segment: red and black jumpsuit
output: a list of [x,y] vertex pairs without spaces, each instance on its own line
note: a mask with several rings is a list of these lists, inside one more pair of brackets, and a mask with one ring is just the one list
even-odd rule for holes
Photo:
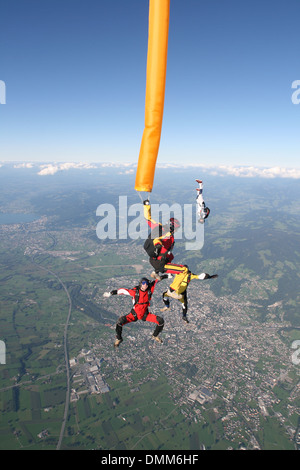
[[154,331],[153,336],[157,336],[162,330],[164,326],[164,319],[161,317],[151,313],[148,309],[153,292],[158,281],[156,280],[150,283],[148,288],[146,291],[142,291],[138,286],[131,289],[122,288],[120,289],[111,291],[111,295],[130,295],[133,300],[133,307],[130,313],[124,316],[120,316],[116,324],[116,333],[117,339],[122,339],[122,330],[123,326],[129,323],[139,320],[156,323],[156,327]]

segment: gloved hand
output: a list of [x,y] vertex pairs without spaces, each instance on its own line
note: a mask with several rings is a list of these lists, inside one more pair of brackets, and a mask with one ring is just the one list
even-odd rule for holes
[[218,274],[210,275],[206,273],[201,273],[198,277],[198,279],[202,280],[207,279],[217,278],[218,276]]
[[205,273],[200,273],[202,274],[198,275],[198,279],[203,280],[207,278],[207,274]]
[[111,293],[109,292],[104,292],[103,297],[107,298],[111,296]]
[[155,250],[154,250],[156,258],[157,257],[158,257],[161,251],[162,247],[162,245],[158,244],[156,245],[155,246]]

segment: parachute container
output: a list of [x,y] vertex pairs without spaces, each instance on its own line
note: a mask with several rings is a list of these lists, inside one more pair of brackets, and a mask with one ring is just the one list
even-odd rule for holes
[[145,125],[142,138],[138,162],[135,185],[135,190],[139,191],[152,192],[156,163],[160,141],[163,116],[167,60],[170,2],[171,0],[149,0],[149,7],[148,45],[147,60],[146,86],[145,107]]

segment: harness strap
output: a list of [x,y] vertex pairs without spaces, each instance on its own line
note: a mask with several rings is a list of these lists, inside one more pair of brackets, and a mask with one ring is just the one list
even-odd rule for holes
[[[148,308],[147,308],[142,318],[140,319],[143,321],[145,321],[149,313]],[[137,315],[136,313],[134,309],[135,308],[132,308],[131,313],[134,317],[136,322],[138,319]]]
[[[136,320],[138,320],[137,315],[134,309],[135,306],[138,305],[148,305],[150,304],[151,296],[152,296],[151,287],[149,286],[146,292],[148,293],[148,301],[146,302],[139,302],[140,292],[139,286],[136,286],[135,298],[135,302],[131,311],[132,315],[134,316]],[[147,308],[141,320],[145,321],[148,314],[149,313],[148,308]]]
[[136,322],[138,320],[137,315],[134,309],[135,308],[132,308],[130,313],[134,316]]
[[148,288],[146,292],[148,292],[148,301],[146,302],[139,302],[140,292],[139,286],[136,286],[135,289],[136,289],[135,296],[135,301],[134,306],[138,304],[140,304],[141,305],[150,303],[152,295],[151,288],[149,285]]

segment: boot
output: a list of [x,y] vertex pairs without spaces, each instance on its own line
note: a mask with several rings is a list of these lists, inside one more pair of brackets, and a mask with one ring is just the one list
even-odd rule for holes
[[161,276],[157,273],[154,271],[151,273],[151,278],[153,278],[153,279],[161,281]]
[[174,299],[180,300],[182,297],[182,295],[181,294],[177,294],[176,291],[171,291],[170,288],[168,288],[167,293],[168,296],[173,298]]
[[119,347],[120,343],[124,340],[121,338],[119,339],[117,338],[114,343],[114,347],[116,348]]
[[162,341],[160,337],[158,336],[156,336],[152,335],[152,338],[159,343],[162,344]]

